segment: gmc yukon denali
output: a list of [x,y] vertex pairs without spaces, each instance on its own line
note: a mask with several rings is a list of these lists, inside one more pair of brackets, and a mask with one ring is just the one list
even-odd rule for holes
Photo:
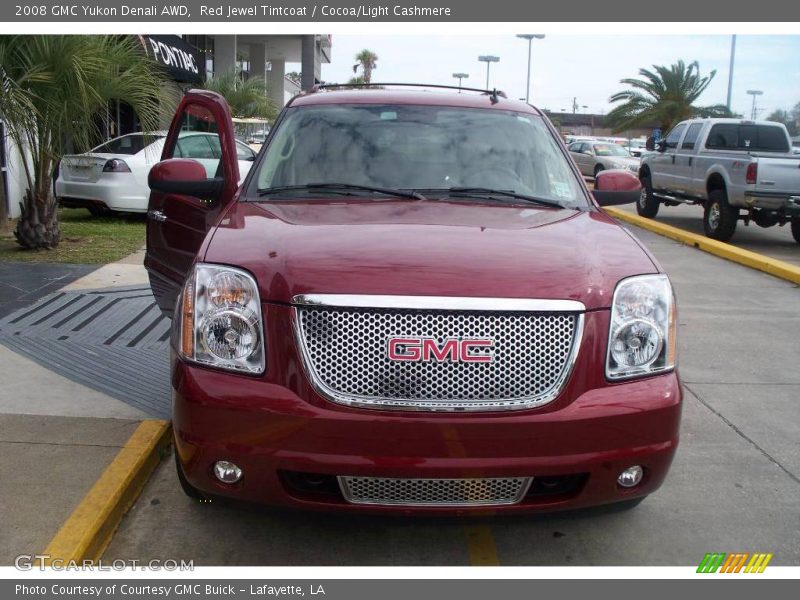
[[[158,306],[172,318],[172,403],[178,479],[187,495],[198,498],[217,496],[288,507],[404,514],[451,514],[536,512],[611,503],[630,508],[662,485],[677,447],[682,392],[676,368],[676,307],[670,280],[641,243],[602,211],[601,205],[635,202],[641,189],[636,174],[611,170],[601,173],[591,194],[553,126],[539,110],[495,92],[404,89],[330,89],[320,86],[289,101],[241,185],[231,116],[223,98],[209,91],[190,91],[182,98],[160,161],[151,171],[146,263]],[[219,161],[210,179],[206,164],[175,154],[177,137],[188,130],[215,134],[211,150]]]

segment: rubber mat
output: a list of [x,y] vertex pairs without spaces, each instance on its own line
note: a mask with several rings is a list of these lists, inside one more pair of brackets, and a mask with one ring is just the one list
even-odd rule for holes
[[148,287],[139,287],[59,292],[48,295],[32,305],[16,311],[0,319],[0,343],[45,367],[70,379],[118,399],[155,417],[170,418],[169,345],[169,320],[162,316]]

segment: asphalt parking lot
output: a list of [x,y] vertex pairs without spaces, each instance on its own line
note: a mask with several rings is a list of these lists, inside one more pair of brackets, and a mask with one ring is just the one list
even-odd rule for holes
[[[796,266],[800,266],[800,245],[793,238],[789,224],[767,228],[762,228],[753,223],[746,226],[741,220],[737,226],[736,232],[729,243],[735,246],[787,262]],[[700,235],[704,235],[703,222],[703,208],[699,206],[687,205],[670,207],[661,206],[655,220]],[[635,206],[630,205],[619,208],[636,214]]]
[[[679,303],[680,368],[686,391],[681,446],[664,487],[633,511],[617,512],[601,509],[541,516],[461,519],[422,519],[359,517],[281,511],[192,501],[180,491],[171,458],[162,462],[105,553],[104,559],[193,559],[196,565],[457,565],[480,564],[523,565],[697,565],[706,552],[772,552],[774,565],[800,565],[800,399],[800,370],[796,366],[800,343],[799,286],[631,227],[658,258],[674,281]],[[692,219],[700,225],[700,214],[692,213]]]

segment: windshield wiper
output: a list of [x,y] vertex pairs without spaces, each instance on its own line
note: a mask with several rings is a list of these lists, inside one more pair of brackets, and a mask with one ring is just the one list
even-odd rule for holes
[[504,190],[481,187],[452,187],[448,188],[432,188],[419,190],[427,192],[440,192],[455,197],[468,197],[472,196],[493,197],[491,196],[517,199],[552,207],[561,208],[573,208],[564,205],[554,200],[522,194],[508,190]]
[[378,193],[390,196],[420,200],[426,199],[423,195],[415,191],[408,191],[396,189],[352,184],[334,183],[307,183],[309,184],[280,186],[258,189],[259,196],[267,196],[284,192],[299,191],[315,191],[313,190],[338,192],[345,193],[349,191],[360,191]]

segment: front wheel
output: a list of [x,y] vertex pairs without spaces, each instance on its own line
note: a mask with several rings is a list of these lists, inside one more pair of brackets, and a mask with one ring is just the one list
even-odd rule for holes
[[649,175],[641,176],[641,190],[639,199],[636,204],[637,213],[641,216],[647,218],[654,218],[657,214],[660,206],[660,202],[658,198],[653,195],[652,184]]
[[705,205],[704,216],[704,228],[706,236],[716,240],[726,242],[731,239],[736,229],[739,213],[739,209],[731,206],[727,200],[727,193],[723,190],[715,190],[710,193]]
[[597,164],[594,169],[594,176],[595,180],[596,180],[599,173],[604,170],[604,168],[602,164]]
[[791,229],[792,235],[795,241],[800,245],[800,217],[794,217],[791,221]]

